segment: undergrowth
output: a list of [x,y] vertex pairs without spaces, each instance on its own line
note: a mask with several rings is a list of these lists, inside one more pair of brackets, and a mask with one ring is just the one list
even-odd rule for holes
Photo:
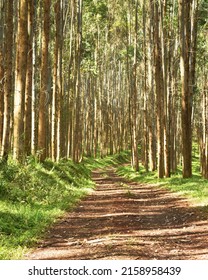
[[95,186],[91,179],[91,170],[98,168],[105,168],[110,165],[117,165],[128,160],[129,153],[121,153],[120,155],[108,156],[102,159],[86,158],[82,163],[76,164],[69,160],[62,160],[57,163],[47,160],[43,163],[38,162],[35,157],[29,157],[24,165],[16,163],[9,159],[7,163],[0,163],[0,259],[22,259],[25,253],[32,247],[43,237],[46,230],[57,218],[63,215],[66,210],[72,209],[81,198],[89,192]]
[[112,166],[117,167],[117,166],[130,161],[130,152],[128,151],[123,151],[118,154],[110,155],[109,155],[102,158],[87,158],[89,157],[84,158],[84,162],[90,170],[97,169],[95,168],[100,168],[104,169],[109,166],[111,165]]
[[[151,184],[155,184],[158,186],[168,188],[173,191],[194,200],[195,204],[208,207],[208,180],[202,179],[199,171],[198,160],[194,157],[193,166],[193,177],[188,179],[182,179],[182,171],[180,166],[175,174],[172,174],[171,178],[157,179],[157,172],[148,172],[140,165],[140,172],[133,171],[130,165],[122,164],[123,163],[129,162],[130,156],[129,152],[123,152],[119,154],[102,158],[84,158],[82,163],[76,164],[69,160],[62,160],[57,163],[47,160],[43,163],[38,162],[36,158],[30,157],[24,165],[16,163],[9,159],[7,163],[0,163],[0,259],[20,259],[24,258],[24,254],[38,242],[44,235],[48,227],[67,210],[73,209],[78,201],[92,189],[94,185],[91,179],[91,171],[98,168],[104,170],[110,165],[116,167],[118,174],[131,180]],[[128,195],[131,195],[129,188]]]
[[90,169],[83,164],[75,164],[71,161],[61,161],[57,163],[47,160],[43,163],[39,163],[33,158],[29,158],[27,164],[23,165],[15,163],[10,160],[7,164],[2,163],[0,167],[0,259],[19,259],[23,258],[23,254],[41,238],[47,227],[55,221],[59,216],[63,215],[64,211],[74,207],[78,200],[84,196],[94,185],[90,178]]
[[208,206],[208,180],[202,178],[199,167],[199,161],[197,157],[193,157],[193,163],[192,161],[193,171],[193,176],[190,178],[182,178],[182,168],[179,166],[176,173],[172,174],[170,178],[158,179],[157,171],[151,172],[146,171],[143,166],[140,166],[140,171],[136,172],[132,169],[130,165],[120,166],[117,169],[118,175],[123,176],[128,179],[134,181],[144,183],[153,184],[163,188],[167,188],[176,193],[183,196],[187,197],[194,205],[203,206]]

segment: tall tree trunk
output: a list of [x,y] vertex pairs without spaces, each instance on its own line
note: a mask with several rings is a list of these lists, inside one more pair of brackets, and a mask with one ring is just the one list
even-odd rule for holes
[[3,0],[0,0],[0,152],[2,155],[2,139],[3,131],[4,113],[4,83],[5,81],[4,64],[4,24],[5,4]]
[[13,63],[12,57],[13,43],[13,1],[7,1],[6,4],[6,18],[5,47],[5,72],[4,93],[4,119],[3,130],[2,151],[2,155],[5,160],[7,160],[10,149],[10,143],[9,139],[10,131],[10,125],[11,105],[12,87],[13,81],[12,83]]
[[53,158],[57,160],[58,161],[59,160],[61,155],[63,156],[63,142],[61,139],[61,104],[63,104],[62,99],[62,48],[63,26],[62,3],[62,2],[63,1],[59,0],[55,3],[54,8],[55,12],[56,30],[55,41],[54,64],[54,70],[53,93],[53,102],[52,119],[52,123],[53,127],[52,129],[53,133],[52,136]]
[[53,79],[53,87],[52,108],[52,125],[51,146],[51,152],[52,160],[58,160],[59,156],[58,155],[59,153],[58,148],[59,150],[58,140],[59,136],[58,131],[59,131],[58,126],[58,115],[60,111],[59,108],[59,101],[58,74],[59,54],[60,36],[60,32],[59,28],[60,22],[60,0],[58,0],[54,5],[55,18],[56,26],[55,37],[54,54],[54,58]]
[[23,158],[24,146],[24,127],[23,123],[24,115],[24,108],[25,86],[26,77],[27,63],[28,37],[27,27],[28,5],[28,0],[20,0],[19,3],[18,24],[17,39],[16,43],[17,47],[16,54],[15,80],[14,104],[14,125],[13,134],[14,138],[13,147],[13,158],[16,160],[20,160]]
[[202,175],[204,178],[208,179],[208,95],[207,91],[208,77],[206,72],[204,68],[203,75],[204,81],[204,85],[203,90],[201,96],[201,106],[202,110],[201,117],[201,121],[199,135],[200,139],[201,157],[201,169]]
[[58,153],[57,154],[57,160],[58,160],[63,157],[64,157],[64,143],[63,116],[63,106],[64,102],[63,87],[63,78],[62,74],[63,70],[62,65],[63,57],[62,53],[63,47],[63,0],[58,0],[61,2],[58,4],[57,19],[57,27],[59,32],[59,36],[58,41],[59,41],[58,56],[58,80],[57,78],[58,86],[58,98],[57,103],[58,107],[57,109],[58,113],[57,124],[57,133],[58,137],[57,148]]
[[132,113],[132,117],[131,115],[132,121],[132,133],[131,137],[132,147],[132,166],[136,172],[137,171],[139,170],[138,145],[138,128],[137,117],[138,119],[137,110],[138,103],[137,101],[137,97],[138,93],[137,88],[137,53],[138,27],[138,1],[136,1],[135,6],[135,25],[134,44],[134,57],[133,66],[131,86],[132,87],[131,94],[131,103],[132,109],[131,107]]
[[159,6],[158,2],[155,2],[155,18],[154,16],[155,22],[155,31],[154,29],[155,36],[155,40],[154,44],[155,44],[154,50],[155,58],[155,77],[156,93],[157,115],[157,131],[158,151],[158,177],[163,179],[164,175],[164,85],[162,69],[162,62],[161,41],[161,33],[160,25],[159,10]]
[[156,153],[156,131],[155,118],[156,120],[155,105],[154,82],[155,68],[153,67],[154,61],[154,54],[153,56],[154,50],[154,5],[153,1],[150,1],[149,10],[150,18],[149,16],[148,23],[148,30],[149,30],[147,42],[148,44],[148,80],[149,96],[148,109],[148,116],[149,122],[148,120],[149,140],[148,138],[149,144],[149,163],[150,171],[152,171],[156,170],[157,166]]
[[38,19],[37,21],[38,15],[38,11],[37,13],[38,7],[37,0],[33,0],[34,2],[34,7],[33,11],[34,15],[33,22],[33,31],[32,52],[32,80],[32,85],[31,106],[31,152],[34,157],[36,155],[37,145],[37,133],[38,129],[37,123],[38,115],[38,111],[37,100],[38,102],[37,93],[37,86],[36,88],[37,81],[39,77],[38,68],[39,65],[37,57],[38,57],[38,37],[39,31],[37,27],[38,27]]
[[41,68],[41,80],[39,98],[39,112],[38,133],[38,151],[40,154],[40,160],[43,161],[46,159],[47,152],[46,139],[46,116],[47,108],[46,104],[47,100],[46,97],[48,93],[48,70],[49,50],[49,46],[50,24],[50,10],[51,0],[44,0],[43,5],[43,14],[44,20],[42,34],[42,47]]
[[190,28],[190,1],[180,0],[179,3],[179,8],[180,30],[180,43],[181,47],[180,66],[181,73],[182,93],[182,144],[183,166],[183,178],[187,178],[192,176],[192,130],[191,117],[192,109],[191,98],[190,85],[189,87],[190,79],[190,66],[189,62],[190,54],[190,41],[191,37]]
[[73,103],[74,99],[73,82],[73,66],[74,58],[73,47],[74,39],[75,21],[76,14],[75,11],[75,1],[71,0],[70,7],[70,30],[69,39],[70,37],[69,44],[69,56],[68,75],[68,99],[67,101],[69,105],[68,123],[67,148],[67,157],[68,157],[72,156],[73,152]]
[[79,162],[81,160],[82,154],[82,135],[81,114],[81,74],[80,70],[81,64],[81,56],[82,36],[82,0],[78,0],[77,5],[77,20],[76,47],[75,68],[75,82],[74,80],[75,86],[76,98],[75,123],[74,138],[73,159],[75,162]]
[[32,86],[33,80],[32,82],[33,76],[33,32],[34,28],[33,24],[34,20],[34,0],[28,0],[28,33],[29,37],[28,41],[27,66],[26,80],[25,99],[25,149],[25,153],[28,155],[32,154],[31,153],[31,132],[32,122],[31,124],[32,118],[32,114],[31,116],[32,108]]
[[164,2],[160,4],[160,25],[161,33],[162,61],[163,82],[164,100],[164,152],[164,163],[165,175],[166,177],[170,177],[170,137],[169,118],[169,95],[168,74],[168,67],[170,62],[168,59],[168,50],[169,46],[168,41],[168,27],[166,22],[165,24],[165,20],[167,17],[167,0],[164,1]]
[[144,141],[144,148],[143,146],[144,152],[144,165],[147,172],[149,169],[149,132],[148,111],[148,104],[149,92],[147,87],[148,83],[148,78],[147,80],[148,74],[148,67],[147,63],[148,63],[147,44],[147,39],[148,41],[147,34],[147,17],[146,19],[147,12],[145,4],[145,2],[144,0],[142,4],[144,6],[142,7],[143,13],[143,42],[144,62],[144,84],[143,88],[144,92],[144,137],[143,135]]

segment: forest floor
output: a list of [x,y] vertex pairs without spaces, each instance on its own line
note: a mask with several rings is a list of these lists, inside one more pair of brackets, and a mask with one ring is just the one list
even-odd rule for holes
[[96,184],[96,189],[80,202],[74,210],[68,213],[54,225],[49,230],[45,239],[41,241],[36,249],[26,256],[27,259],[56,260],[119,260],[123,259],[127,260],[146,259],[183,260],[208,259],[208,216],[202,207],[194,207],[185,199],[176,194],[157,186],[140,183],[130,182],[123,178],[118,176],[112,166],[104,170],[97,170],[93,172],[92,177]]

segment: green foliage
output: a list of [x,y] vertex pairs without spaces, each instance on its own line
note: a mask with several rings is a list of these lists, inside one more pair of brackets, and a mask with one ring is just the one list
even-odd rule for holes
[[0,259],[17,259],[22,258],[24,253],[42,236],[46,228],[58,217],[64,213],[64,210],[74,207],[78,200],[86,194],[88,190],[92,189],[94,185],[90,179],[90,169],[83,164],[75,164],[71,161],[60,161],[58,164],[48,160],[43,163],[38,163],[35,158],[29,157],[26,165],[21,165],[8,160],[8,164],[1,164],[0,171]]
[[200,169],[198,164],[199,160],[197,157],[194,157],[192,162],[193,166],[193,174],[192,178],[188,178],[186,179],[182,178],[182,173],[181,166],[178,170],[176,174],[172,174],[171,178],[157,179],[157,172],[146,172],[143,166],[140,166],[140,171],[136,172],[129,166],[119,166],[117,170],[118,174],[127,178],[134,181],[151,184],[161,187],[167,188],[174,192],[178,193],[180,195],[187,197],[190,201],[196,205],[202,205],[200,206],[208,205],[208,180],[202,178],[200,174]]
[[98,168],[104,168],[110,165],[116,165],[129,160],[129,152],[123,152],[113,156],[109,156],[103,159],[91,159],[86,158],[83,163],[76,164],[69,160],[62,160],[57,163],[47,160],[43,163],[38,162],[35,157],[28,157],[27,164],[22,165],[9,160],[7,164],[2,163],[0,167],[0,259],[19,259],[23,258],[23,254],[27,252],[29,248],[33,246],[44,234],[47,227],[51,224],[68,209],[72,209],[77,202],[91,189],[94,187],[94,183],[90,180],[91,170]]
[[89,169],[92,170],[98,168],[104,168],[110,165],[116,166],[119,164],[129,162],[130,158],[130,152],[126,151],[124,151],[118,154],[107,156],[103,158],[86,158],[85,157],[84,162]]
[[[98,37],[98,33],[102,34],[104,31],[106,24],[108,16],[108,9],[107,5],[106,0],[98,1],[91,1],[87,0],[85,2],[83,14],[83,36],[82,41],[83,59],[82,63],[85,70],[91,71],[96,73],[96,69],[94,67],[94,53],[96,46],[96,42],[98,38],[100,35]],[[99,25],[99,29],[98,31],[98,27]]]
[[82,164],[75,166],[72,162],[68,161],[61,161],[58,163],[54,163],[50,160],[46,160],[43,164],[37,163],[31,163],[25,166],[20,165],[11,163],[12,164],[5,165],[1,172],[1,177],[3,177],[3,181],[4,183],[0,190],[1,197],[5,197],[14,203],[17,202],[35,204],[40,204],[49,205],[54,203],[57,199],[57,194],[62,203],[63,203],[74,190],[74,188],[79,188],[84,187],[86,183],[89,179],[89,171],[85,170]]
[[208,1],[206,0],[200,0],[199,3],[199,9],[198,24],[201,26],[207,26],[208,20],[208,8],[207,10],[208,5]]

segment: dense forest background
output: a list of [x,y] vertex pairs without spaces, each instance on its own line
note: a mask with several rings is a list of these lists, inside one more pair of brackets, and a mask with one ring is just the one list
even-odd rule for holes
[[147,171],[158,170],[158,178],[169,177],[177,168],[178,163],[183,165],[183,178],[192,177],[192,152],[200,155],[199,159],[202,176],[208,179],[208,6],[207,0],[113,0],[26,0],[12,1],[0,0],[0,152],[2,160],[7,161],[10,154],[13,159],[24,163],[29,156],[37,156],[42,162],[47,158],[57,161],[62,158],[71,158],[76,162],[80,162],[84,156],[95,157],[117,153],[131,149],[132,165],[138,171],[141,161]]

